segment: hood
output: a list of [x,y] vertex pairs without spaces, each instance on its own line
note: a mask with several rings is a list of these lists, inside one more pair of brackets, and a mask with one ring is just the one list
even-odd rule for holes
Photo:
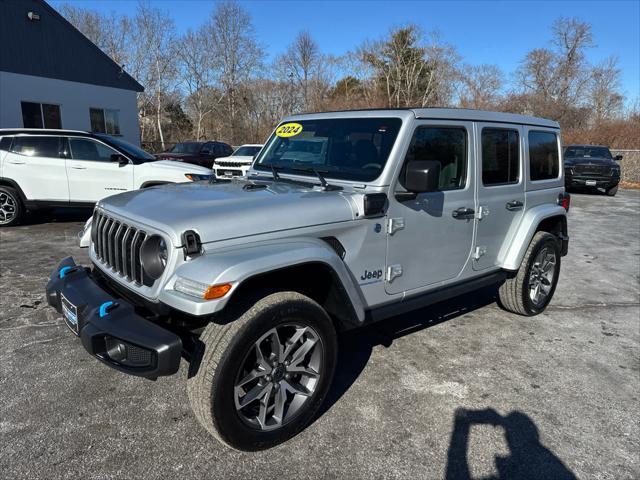
[[168,160],[159,160],[157,161],[147,162],[137,167],[143,166],[145,168],[169,170],[178,172],[209,175],[214,174],[212,170],[201,166]]
[[222,157],[215,160],[216,163],[220,161],[225,162],[229,162],[248,163],[246,164],[252,163],[254,157],[250,156],[241,156],[239,155],[237,156]]
[[267,188],[246,190],[247,181],[234,181],[227,183],[214,183],[198,182],[183,184],[166,185],[128,192],[109,197],[99,202],[100,206],[117,215],[130,219],[135,223],[155,228],[168,234],[174,246],[180,246],[182,232],[193,230],[199,234],[202,242],[206,243],[247,236],[352,220],[356,218],[355,208],[347,198],[355,194],[338,191],[325,191],[283,182],[270,182]]

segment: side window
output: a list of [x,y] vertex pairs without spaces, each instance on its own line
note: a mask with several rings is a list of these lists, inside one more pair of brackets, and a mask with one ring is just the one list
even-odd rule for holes
[[459,127],[418,127],[415,131],[405,159],[405,164],[410,161],[420,161],[427,160],[439,162],[441,166],[439,188],[442,191],[460,189],[464,188],[466,184],[467,164],[467,136],[466,129]]
[[482,180],[484,185],[490,185],[513,184],[519,182],[519,144],[518,131],[505,129],[491,128],[484,128],[481,135],[482,157]]
[[225,155],[225,150],[222,144],[217,143],[215,144],[214,145],[214,155],[218,157],[221,157]]
[[107,162],[111,162],[111,155],[118,154],[118,152],[103,144],[90,139],[82,138],[69,138],[69,141],[72,159],[77,160],[100,161]]
[[203,147],[202,148],[201,153],[207,155],[212,155],[213,153],[213,144],[211,143],[205,143]]
[[60,158],[60,138],[51,136],[16,136],[11,147],[11,152],[22,155],[36,157]]
[[13,138],[14,137],[7,136],[0,138],[0,150],[5,151],[10,151],[11,146]]
[[551,179],[559,177],[559,159],[557,139],[556,133],[539,131],[530,131],[528,137],[529,145],[530,176],[532,181]]

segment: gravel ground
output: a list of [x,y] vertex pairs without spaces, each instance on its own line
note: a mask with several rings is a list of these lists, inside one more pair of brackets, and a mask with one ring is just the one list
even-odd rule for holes
[[490,289],[382,323],[342,338],[339,372],[323,414],[296,438],[272,450],[250,454],[228,450],[212,440],[195,421],[186,397],[186,363],[178,375],[153,382],[120,374],[87,355],[54,310],[46,306],[43,291],[49,273],[59,259],[70,254],[86,263],[86,253],[78,248],[75,236],[90,211],[56,213],[58,218],[32,219],[29,225],[0,231],[0,478],[164,478],[428,478],[569,478],[638,479],[640,470],[640,191],[621,191],[614,199],[602,195],[574,194],[570,218],[570,253],[563,261],[559,287],[547,312],[535,318],[520,318],[496,308]]

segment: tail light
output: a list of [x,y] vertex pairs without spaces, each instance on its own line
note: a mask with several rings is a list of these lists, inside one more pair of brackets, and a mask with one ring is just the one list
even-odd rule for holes
[[559,194],[557,203],[561,206],[568,212],[570,207],[570,194],[565,192]]

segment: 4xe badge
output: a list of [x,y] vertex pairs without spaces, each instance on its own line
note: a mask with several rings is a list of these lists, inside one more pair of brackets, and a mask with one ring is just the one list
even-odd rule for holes
[[360,276],[361,281],[369,280],[366,284],[370,283],[374,283],[378,282],[382,280],[383,273],[383,269],[374,270],[370,271],[365,269],[364,273]]

